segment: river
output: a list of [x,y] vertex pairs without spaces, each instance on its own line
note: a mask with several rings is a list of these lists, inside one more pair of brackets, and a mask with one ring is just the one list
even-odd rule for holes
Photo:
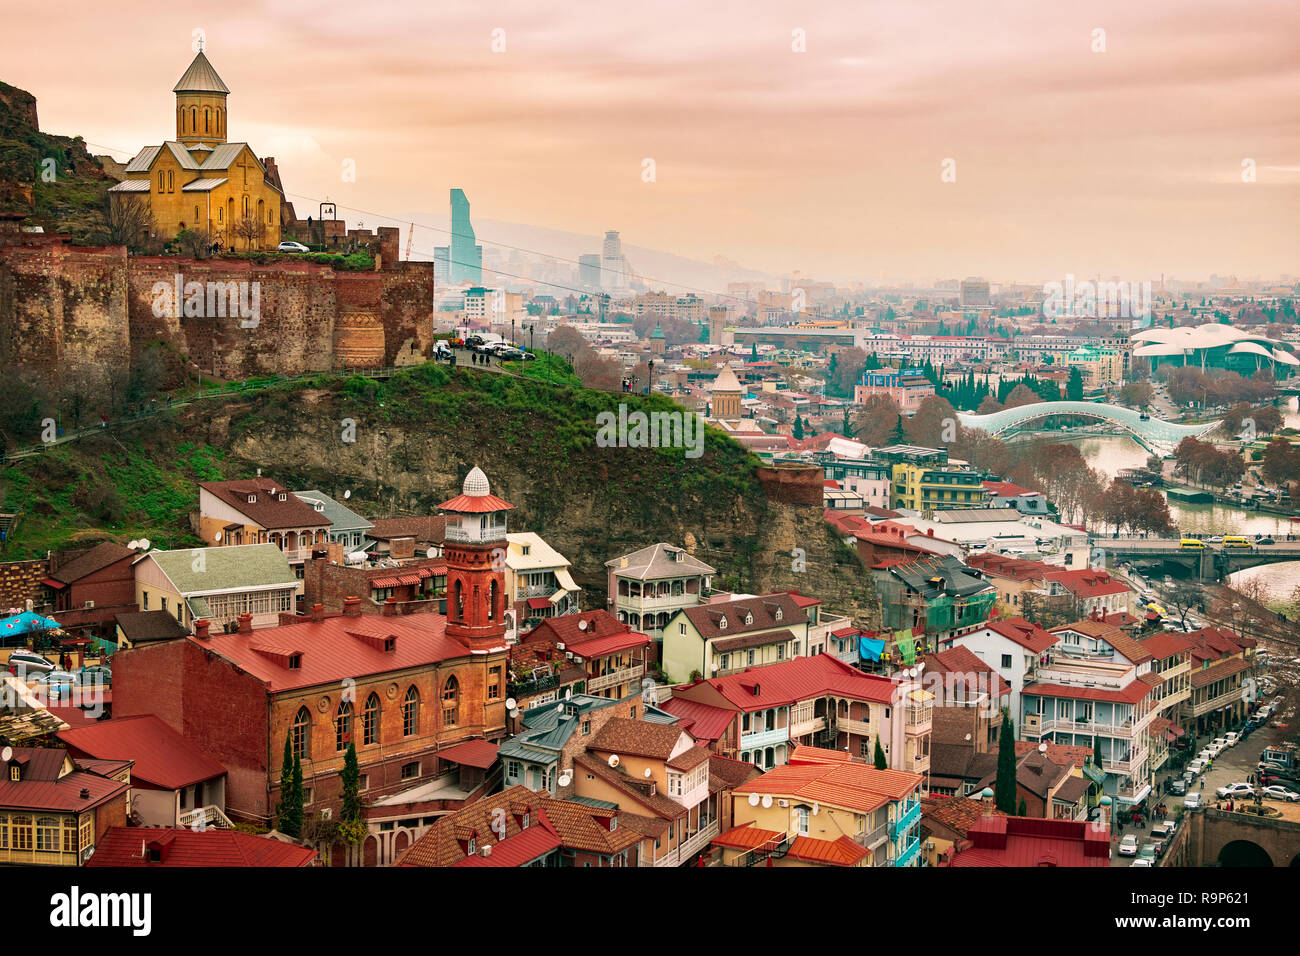
[[[1207,535],[1237,534],[1250,535],[1260,534],[1273,535],[1300,534],[1300,522],[1291,522],[1286,515],[1267,514],[1219,504],[1190,504],[1170,502],[1169,510],[1176,525],[1184,532]],[[1089,465],[1108,477],[1114,477],[1121,469],[1145,466],[1149,453],[1128,435],[1086,437],[1074,441]],[[1256,579],[1274,602],[1293,602],[1300,583],[1300,562],[1282,562],[1235,573],[1229,579],[1239,585]],[[1300,428],[1300,396],[1289,396],[1282,407],[1285,425]]]

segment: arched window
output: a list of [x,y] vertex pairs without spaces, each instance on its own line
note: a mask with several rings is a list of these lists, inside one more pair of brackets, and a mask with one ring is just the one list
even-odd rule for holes
[[264,208],[265,204],[263,200],[259,199],[257,203],[257,219],[260,223],[263,217]]
[[193,133],[197,131],[197,109],[192,107],[191,109],[190,124],[190,132]]
[[223,216],[223,211],[221,207],[218,207],[218,223],[222,223],[224,221]]
[[459,707],[459,691],[457,679],[453,674],[447,681],[442,692],[443,722],[444,728],[458,725]]
[[58,818],[53,816],[43,816],[36,819],[36,851],[59,851],[59,836],[60,822]]
[[158,189],[159,193],[163,193],[165,190],[165,172],[159,169],[158,176]]
[[168,192],[174,192],[174,171],[170,170],[167,173]]
[[248,218],[250,214],[250,197],[246,195],[243,198],[243,217]]
[[311,717],[309,712],[305,706],[300,708],[295,716],[291,731],[291,746],[293,754],[301,758],[309,757]]
[[217,133],[220,135],[224,135],[224,110],[218,107],[217,114]]
[[419,721],[420,695],[415,685],[411,685],[405,695],[402,707],[403,723],[403,736],[411,736],[419,733]]
[[377,694],[372,693],[367,700],[365,710],[363,714],[363,745],[370,745],[378,742],[380,715],[380,702]]
[[339,706],[336,718],[336,751],[343,751],[350,740],[353,711],[353,707],[350,701],[342,701]]
[[210,132],[210,109],[205,108],[204,114],[205,120],[205,133]]
[[498,591],[497,581],[494,579],[490,581],[488,597],[488,620],[495,620]]
[[199,213],[199,207],[196,205],[194,208],[194,219],[197,223],[199,220],[200,211]]
[[454,606],[457,621],[460,622],[464,620],[464,609],[463,582],[457,578],[455,583],[454,594],[455,601]]

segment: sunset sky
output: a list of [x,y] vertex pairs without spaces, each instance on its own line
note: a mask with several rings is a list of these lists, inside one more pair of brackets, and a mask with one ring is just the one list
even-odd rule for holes
[[[192,31],[204,29],[208,56],[230,89],[230,136],[275,159],[300,211],[327,194],[342,206],[401,217],[446,209],[448,188],[464,188],[478,217],[592,234],[619,228],[625,242],[707,260],[718,254],[770,273],[871,280],[983,275],[995,280],[1046,281],[1071,273],[1137,280],[1234,274],[1244,278],[1300,273],[1300,3],[1178,0],[875,2],[539,2],[333,3],[323,0],[220,4],[211,14],[173,13],[165,6],[122,0],[66,13],[39,4],[4,14],[0,78],[36,95],[42,128],[115,149],[120,159],[174,135],[172,87],[192,58]],[[956,162],[956,183],[941,182],[941,163]],[[341,181],[346,159],[355,160],[357,182]],[[654,160],[656,182],[641,181],[645,158]],[[1257,182],[1241,181],[1246,159],[1254,160]],[[807,52],[793,52],[795,30],[805,31]],[[1105,30],[1105,52],[1092,52],[1097,28]],[[491,49],[496,28],[504,30],[504,53]]]

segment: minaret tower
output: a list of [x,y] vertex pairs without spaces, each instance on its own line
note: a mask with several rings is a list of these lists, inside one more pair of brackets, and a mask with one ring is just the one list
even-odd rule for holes
[[174,88],[176,96],[176,140],[191,149],[198,145],[214,147],[227,141],[227,115],[226,102],[229,91],[200,48],[199,52]]
[[477,465],[466,475],[461,494],[439,506],[446,516],[444,551],[447,570],[447,636],[463,644],[476,654],[506,650],[504,613],[506,608],[505,577],[507,542],[506,512],[514,506],[491,494],[488,479]]

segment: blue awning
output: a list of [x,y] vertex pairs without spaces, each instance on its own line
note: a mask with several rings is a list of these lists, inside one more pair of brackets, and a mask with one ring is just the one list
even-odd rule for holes
[[860,657],[865,660],[879,661],[885,646],[885,640],[870,638],[864,636],[859,638],[859,649]]

